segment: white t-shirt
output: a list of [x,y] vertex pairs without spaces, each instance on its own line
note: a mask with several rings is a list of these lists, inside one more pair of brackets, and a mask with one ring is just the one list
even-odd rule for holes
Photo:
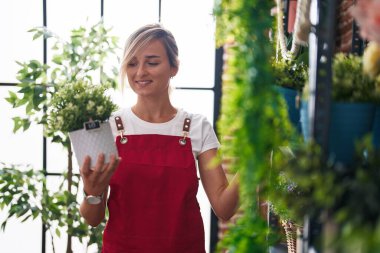
[[111,117],[110,121],[113,134],[115,138],[119,133],[117,130],[116,125],[114,120],[114,116],[120,116],[125,130],[124,134],[127,135],[155,134],[175,136],[183,136],[183,124],[186,117],[191,118],[191,122],[189,136],[191,140],[194,158],[197,158],[201,153],[214,148],[219,148],[220,144],[212,126],[205,116],[198,114],[191,114],[179,108],[175,117],[168,122],[160,123],[151,123],[138,118],[132,111],[130,107],[116,111]]

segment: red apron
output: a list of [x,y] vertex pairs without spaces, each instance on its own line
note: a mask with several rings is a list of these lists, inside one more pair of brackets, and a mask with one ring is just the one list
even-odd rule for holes
[[196,198],[198,187],[198,181],[195,162],[190,139],[186,137],[186,144],[181,145],[180,141],[185,137],[149,134],[145,135],[127,135],[128,142],[124,144],[120,143],[120,136],[117,137],[117,149],[122,159],[110,182],[110,196],[108,201],[109,217],[103,236],[103,253],[205,253],[204,230],[199,205]]

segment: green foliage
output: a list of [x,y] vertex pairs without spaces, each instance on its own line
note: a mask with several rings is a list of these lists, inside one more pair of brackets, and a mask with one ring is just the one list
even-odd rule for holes
[[332,96],[334,101],[349,102],[372,102],[376,100],[376,88],[375,81],[371,79],[369,75],[365,74],[363,71],[363,61],[362,57],[351,54],[338,53],[333,57],[332,71],[333,73],[332,78],[333,82],[332,87]]
[[293,130],[287,117],[286,107],[282,98],[273,88],[274,81],[270,64],[273,51],[267,33],[272,26],[273,19],[269,14],[274,2],[268,1],[250,1],[246,0],[232,1],[217,1],[215,8],[215,14],[217,18],[217,39],[219,45],[225,44],[226,62],[223,84],[223,91],[221,115],[218,121],[218,132],[222,134],[222,152],[224,157],[233,161],[230,169],[240,174],[240,203],[243,215],[229,231],[219,245],[219,252],[226,248],[231,252],[266,252],[268,246],[271,242],[267,241],[268,230],[261,216],[257,214],[257,189],[259,189],[264,200],[267,195],[267,191],[270,187],[270,152],[275,147],[288,145],[288,141],[293,134]]
[[[32,121],[46,126],[48,114],[46,114],[46,108],[50,108],[52,99],[59,90],[66,85],[71,85],[76,82],[96,83],[102,85],[116,87],[117,83],[116,78],[118,70],[114,67],[110,70],[112,74],[107,74],[102,66],[107,58],[114,54],[117,47],[117,38],[109,35],[111,29],[107,29],[102,21],[87,29],[83,27],[72,30],[69,42],[65,41],[45,27],[40,27],[32,29],[28,32],[34,33],[33,39],[37,39],[42,36],[47,39],[53,39],[54,43],[51,49],[54,53],[50,64],[44,64],[36,60],[32,60],[25,62],[16,62],[21,66],[16,76],[20,83],[16,86],[20,87],[17,93],[9,92],[9,97],[5,99],[14,107],[25,107],[25,117],[14,117],[14,132],[28,129]],[[51,137],[54,142],[68,144],[67,137],[53,128],[48,128],[45,132],[46,136]],[[99,81],[94,81],[93,77],[100,74]]]
[[239,219],[235,225],[229,228],[229,229],[224,236],[225,239],[220,242],[217,246],[217,251],[221,252],[228,247],[229,253],[252,252],[266,252],[262,251],[265,245],[266,244],[262,245],[268,240],[266,236],[269,232],[266,222],[259,217],[249,217],[256,214],[252,212],[246,215]]
[[275,77],[275,83],[280,86],[295,89],[301,92],[307,80],[308,75],[307,70],[308,72],[308,67],[305,63],[288,60],[280,60],[276,61],[273,59],[272,61],[273,73]]
[[[117,47],[117,38],[109,34],[111,29],[105,27],[102,21],[89,28],[80,27],[71,31],[70,39],[66,42],[45,27],[40,27],[29,30],[33,33],[33,39],[43,38],[53,40],[52,53],[52,60],[48,65],[36,60],[32,60],[25,62],[16,62],[21,66],[16,76],[19,81],[17,92],[9,92],[9,97],[5,99],[14,107],[25,107],[25,114],[14,118],[14,132],[21,130],[26,131],[33,122],[43,125],[45,137],[51,137],[51,141],[62,144],[68,151],[68,169],[59,191],[52,194],[46,190],[44,173],[29,170],[27,175],[18,171],[15,167],[2,169],[3,176],[0,182],[1,191],[0,200],[0,208],[9,207],[8,215],[3,224],[3,230],[9,218],[15,216],[24,221],[31,217],[35,218],[40,217],[45,225],[52,231],[53,225],[55,226],[54,234],[59,236],[63,230],[68,235],[66,252],[72,252],[71,245],[71,238],[76,237],[81,240],[86,237],[90,239],[90,244],[97,243],[100,251],[102,228],[104,224],[95,229],[91,229],[84,223],[79,214],[79,205],[76,198],[79,178],[73,175],[71,144],[67,135],[69,131],[81,128],[84,122],[90,119],[103,121],[107,119],[116,107],[104,92],[111,87],[115,88],[117,84],[116,78],[118,73],[117,69],[113,68],[108,71],[102,67],[107,58],[115,54]],[[35,187],[42,186],[42,190]],[[68,188],[63,190],[62,185]]]
[[380,230],[380,204],[378,200],[380,196],[380,191],[378,185],[380,178],[380,153],[372,148],[371,138],[367,137],[357,143],[357,150],[354,164],[350,167],[343,167],[330,161],[325,160],[318,145],[314,143],[305,144],[298,147],[291,156],[279,151],[276,152],[273,169],[281,172],[276,179],[279,186],[276,191],[271,192],[271,197],[276,211],[282,217],[286,217],[302,224],[302,217],[307,214],[319,218],[320,222],[326,222],[324,215],[326,211],[330,214],[330,218],[339,228],[335,235],[337,239],[332,246],[340,249],[344,252],[361,252],[365,253],[378,252],[380,248],[379,234]]
[[[99,237],[100,233],[94,229],[88,227],[79,216],[79,205],[76,200],[78,192],[79,176],[73,177],[73,192],[69,192],[63,188],[64,184],[61,184],[56,192],[47,191],[45,187],[46,181],[43,171],[35,170],[29,166],[15,165],[7,165],[0,162],[0,210],[8,210],[7,215],[1,223],[1,229],[5,231],[8,220],[13,217],[21,220],[21,222],[40,217],[44,223],[47,230],[59,237],[63,231],[70,235],[77,237],[82,242],[84,238],[90,237],[91,238]],[[100,244],[101,240],[89,240],[88,247],[92,244]]]
[[61,85],[58,87],[58,91],[53,96],[48,112],[47,124],[50,132],[56,132],[61,131],[65,133],[83,128],[83,123],[92,120],[98,120],[102,122],[108,120],[111,114],[117,107],[112,101],[110,97],[105,94],[107,87],[106,85],[93,85],[86,81],[77,81],[77,82]]

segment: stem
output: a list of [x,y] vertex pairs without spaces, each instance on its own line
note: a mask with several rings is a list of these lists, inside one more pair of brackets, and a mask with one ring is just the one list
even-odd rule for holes
[[49,232],[51,237],[51,241],[53,253],[55,253],[54,239],[53,234],[51,230],[51,228],[49,228]]
[[[68,144],[68,170],[67,175],[68,191],[71,195],[72,189],[72,179],[73,173],[72,154],[73,154],[71,145],[71,141],[69,139]],[[67,242],[67,248],[66,252],[68,253],[72,253],[72,237],[69,233],[68,235]],[[67,204],[68,206],[68,221],[72,220],[72,217],[70,205],[71,199],[69,199]],[[73,230],[70,227],[72,223],[68,222],[68,231],[69,231]]]

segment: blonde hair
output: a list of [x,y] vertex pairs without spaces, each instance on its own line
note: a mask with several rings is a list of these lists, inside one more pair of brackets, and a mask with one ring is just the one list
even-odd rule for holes
[[146,46],[150,42],[157,39],[161,41],[165,48],[169,61],[170,67],[178,68],[179,64],[178,55],[178,49],[177,44],[174,37],[170,31],[166,29],[160,24],[149,24],[140,28],[130,35],[126,42],[124,49],[123,57],[121,63],[121,67],[120,71],[121,75],[121,85],[122,91],[124,88],[126,73],[126,69],[127,65],[138,51]]

